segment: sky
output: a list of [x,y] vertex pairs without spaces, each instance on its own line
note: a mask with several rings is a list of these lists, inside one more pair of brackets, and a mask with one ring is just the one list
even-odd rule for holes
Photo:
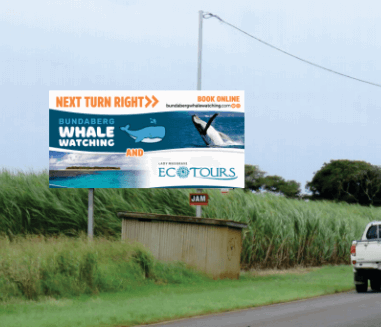
[[[349,0],[325,1],[276,0],[260,1],[214,1],[94,0],[59,0],[11,1],[3,1],[0,11],[0,28],[2,32],[0,47],[0,88],[1,92],[0,167],[14,170],[37,171],[48,169],[48,90],[195,90],[197,85],[198,11],[210,12],[243,30],[269,43],[295,55],[338,72],[381,85],[381,2],[374,0],[362,2]],[[245,163],[258,166],[270,175],[278,175],[288,180],[297,180],[304,191],[305,185],[324,164],[337,159],[361,160],[381,166],[381,148],[380,127],[381,119],[380,88],[330,73],[294,59],[263,44],[212,18],[203,21],[202,90],[245,90]]]

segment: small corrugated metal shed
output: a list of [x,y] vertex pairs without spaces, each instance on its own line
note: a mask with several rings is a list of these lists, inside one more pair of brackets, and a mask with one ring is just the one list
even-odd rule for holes
[[122,240],[126,240],[137,241],[145,245],[152,253],[156,259],[166,261],[181,261],[202,271],[210,275],[215,279],[224,278],[231,278],[238,279],[240,272],[240,257],[242,246],[242,229],[247,227],[247,224],[227,220],[166,215],[148,213],[126,212],[118,212],[118,217],[122,218]]

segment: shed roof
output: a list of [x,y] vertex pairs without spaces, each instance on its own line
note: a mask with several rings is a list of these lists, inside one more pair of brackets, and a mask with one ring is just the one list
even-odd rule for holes
[[127,212],[118,212],[117,215],[119,218],[126,219],[134,219],[146,221],[164,221],[182,223],[200,224],[204,225],[225,226],[229,227],[242,229],[247,228],[247,224],[239,222],[228,220],[205,218],[200,218],[189,216],[180,216],[168,215],[149,213]]

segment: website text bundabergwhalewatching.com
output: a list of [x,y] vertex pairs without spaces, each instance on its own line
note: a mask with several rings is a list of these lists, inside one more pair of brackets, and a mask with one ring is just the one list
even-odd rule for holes
[[166,108],[230,108],[231,106],[231,104],[166,104]]

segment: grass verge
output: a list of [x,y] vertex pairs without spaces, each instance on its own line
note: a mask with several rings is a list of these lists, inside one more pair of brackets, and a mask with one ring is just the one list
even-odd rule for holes
[[102,293],[96,296],[84,295],[76,297],[57,300],[48,298],[40,302],[15,300],[11,302],[0,304],[0,319],[2,327],[20,326],[39,327],[53,327],[74,326],[78,327],[93,326],[131,326],[205,314],[219,312],[271,304],[335,293],[349,290],[353,288],[352,271],[350,266],[328,266],[323,268],[299,270],[284,274],[269,274],[259,275],[254,272],[244,273],[240,280],[198,280],[188,284],[170,284],[162,285],[154,284],[132,287],[128,291],[115,293]]

